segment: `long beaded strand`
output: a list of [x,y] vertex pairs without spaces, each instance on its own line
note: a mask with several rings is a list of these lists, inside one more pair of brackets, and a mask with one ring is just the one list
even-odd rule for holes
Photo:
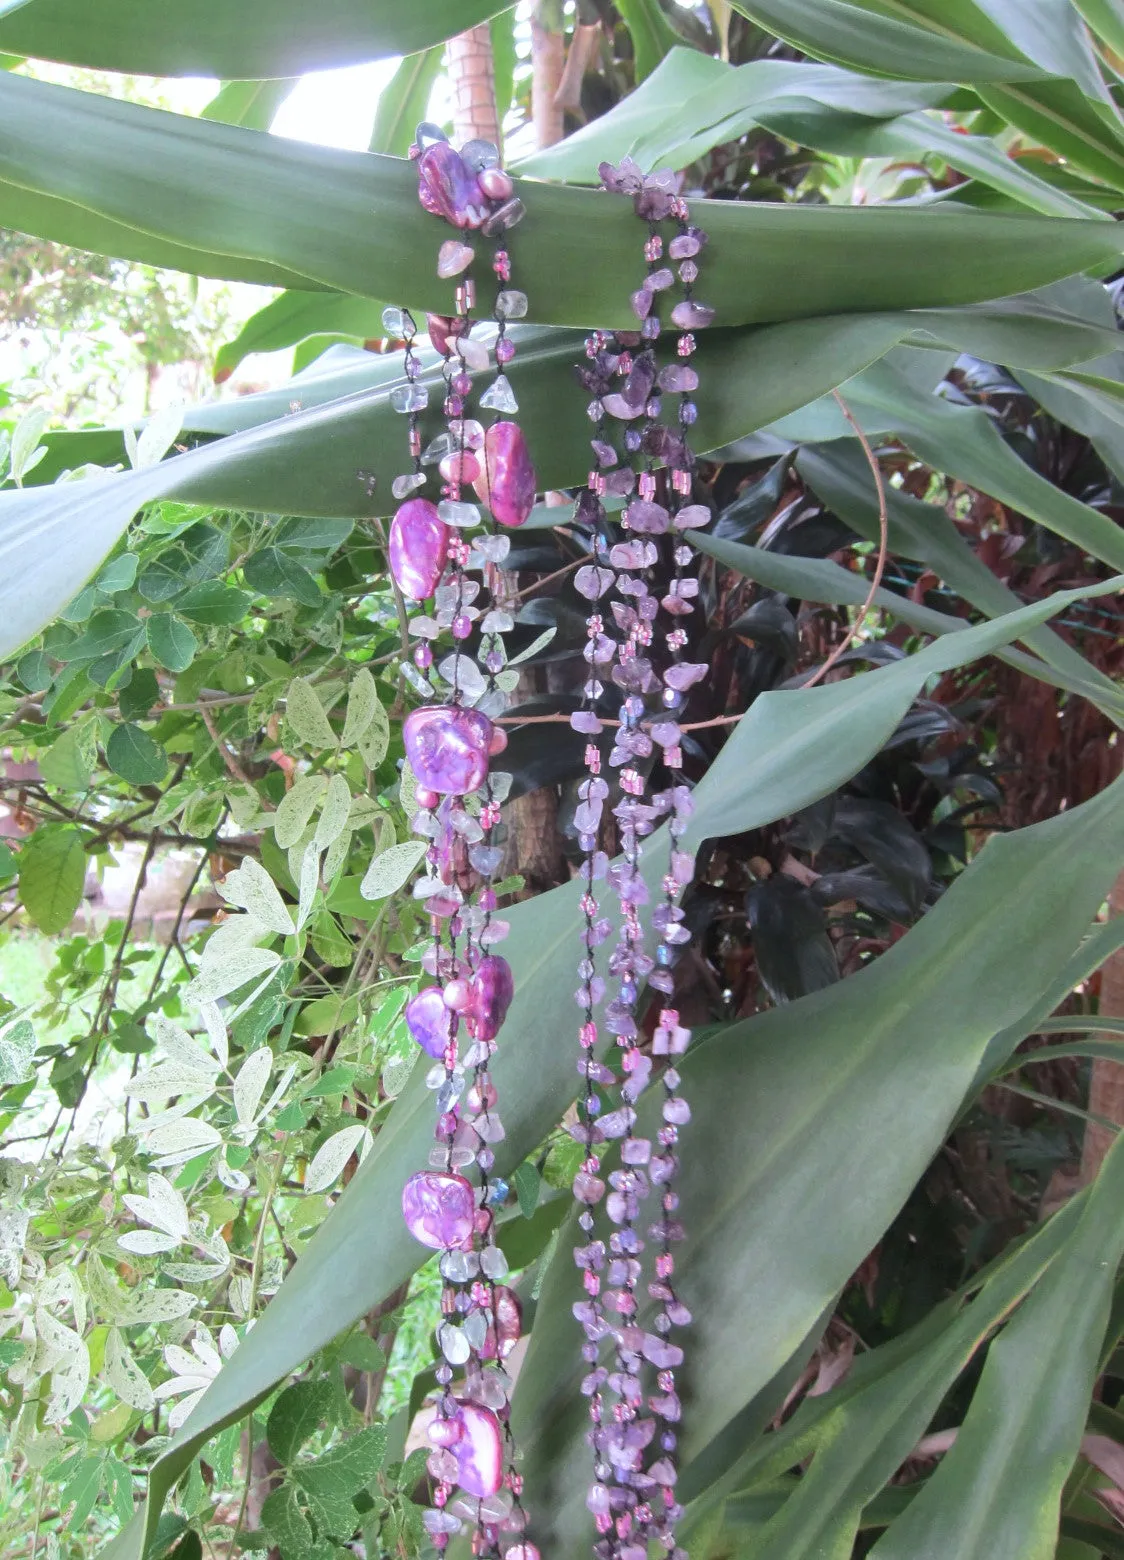
[[[474,1554],[498,1557],[502,1533],[521,1534],[525,1526],[508,1420],[510,1384],[501,1363],[517,1340],[521,1322],[517,1297],[500,1283],[507,1265],[495,1240],[495,1204],[507,1190],[491,1182],[492,1144],[504,1136],[488,1065],[513,992],[510,967],[490,950],[507,928],[496,919],[492,880],[499,856],[492,837],[500,815],[488,767],[506,740],[490,718],[504,701],[473,659],[457,648],[435,670],[451,690],[450,703],[415,709],[403,726],[406,753],[418,783],[416,829],[430,840],[427,875],[414,889],[430,911],[434,942],[423,964],[435,980],[407,1004],[407,1023],[414,1038],[439,1064],[428,1076],[438,1098],[437,1142],[427,1169],[412,1176],[403,1191],[403,1217],[414,1236],[438,1252],[443,1281],[437,1411],[429,1428],[434,1494],[424,1522],[438,1550],[469,1520]],[[455,316],[429,316],[430,339],[443,360],[445,430],[422,452],[411,438],[415,472],[394,487],[396,497],[424,486],[423,465],[437,463],[443,483],[440,503],[409,497],[391,523],[390,568],[398,586],[416,601],[434,596],[434,616],[415,618],[411,630],[421,638],[414,657],[428,694],[433,639],[446,628],[458,646],[472,634],[480,586],[467,577],[472,566],[494,573],[501,549],[469,545],[458,532],[480,522],[480,510],[463,496],[470,483],[502,525],[521,525],[534,501],[535,478],[518,425],[500,421],[487,433],[466,414],[472,371],[488,367],[487,348],[471,337],[475,290],[470,271],[475,251],[460,237],[440,245],[437,274],[456,281]],[[457,153],[433,126],[421,126],[415,147],[421,204],[463,232],[478,228],[498,237],[523,214],[494,147],[477,141]],[[485,620],[486,659],[504,660],[495,622]],[[514,1560],[536,1560],[534,1546],[519,1541],[510,1552]],[[462,1022],[471,1042],[462,1060],[457,1042]],[[511,361],[500,331],[496,362]],[[420,395],[401,397],[412,418]],[[466,1369],[463,1385],[452,1388],[456,1366]],[[476,1164],[478,1187],[461,1173]]]

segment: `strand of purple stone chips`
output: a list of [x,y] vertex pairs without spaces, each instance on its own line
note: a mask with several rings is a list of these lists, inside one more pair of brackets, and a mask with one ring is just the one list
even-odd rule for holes
[[[636,1010],[644,980],[666,996],[675,991],[672,970],[678,945],[689,939],[677,899],[693,874],[693,861],[680,847],[692,803],[688,787],[675,785],[645,802],[641,765],[659,745],[667,769],[681,768],[680,729],[674,715],[706,667],[681,660],[686,636],[678,619],[689,614],[698,583],[685,572],[692,556],[679,536],[673,543],[674,580],[658,604],[644,578],[660,554],[655,538],[706,523],[708,510],[690,502],[693,460],[686,433],[696,418],[693,327],[708,324],[714,314],[691,297],[705,234],[693,227],[670,174],[647,179],[630,163],[601,170],[606,188],[629,195],[650,230],[643,249],[648,275],[631,300],[641,331],[610,340],[598,332],[586,344],[590,366],[579,370],[580,381],[595,395],[589,411],[597,432],[592,445],[597,464],[577,512],[601,536],[606,494],[632,495],[622,522],[629,540],[597,549],[596,560],[575,577],[579,592],[595,603],[617,584],[612,610],[621,643],[615,646],[597,609],[587,619],[589,676],[572,726],[592,739],[603,728],[594,706],[604,689],[598,674],[608,669],[624,696],[610,765],[620,768],[621,797],[615,808],[623,855],[608,874],[621,906],[620,933],[608,967],[619,983],[605,1014],[606,1028],[616,1037],[623,1080],[618,1108],[604,1115],[593,1085],[615,1083],[615,1075],[592,1055],[599,1035],[592,1011],[603,992],[593,952],[607,934],[592,886],[607,870],[597,837],[608,787],[600,775],[600,750],[588,740],[577,824],[584,854],[583,943],[579,1072],[586,1078],[575,1133],[588,1152],[574,1187],[586,1242],[574,1252],[587,1295],[574,1309],[586,1332],[584,1393],[589,1397],[595,1481],[587,1498],[599,1537],[594,1552],[605,1560],[645,1560],[650,1539],[659,1540],[673,1560],[686,1560],[674,1534],[680,1511],[675,1498],[678,1402],[674,1372],[684,1356],[667,1334],[691,1319],[674,1288],[674,1245],[682,1236],[676,1190],[678,1128],[690,1118],[673,1064],[663,1070],[662,1124],[655,1143],[635,1135],[635,1102],[650,1079],[653,1060],[640,1049]],[[655,963],[644,949],[642,912],[649,895],[639,870],[641,843],[662,815],[668,818],[670,857],[651,924],[658,937]],[[675,361],[658,370],[654,349],[662,327],[652,305],[676,280],[666,265],[659,222],[669,216],[677,222],[668,257],[678,262],[684,297],[670,315],[680,332]],[[651,1186],[662,1186],[660,1217],[647,1233],[659,1244],[648,1292],[659,1306],[651,1333],[638,1324],[643,1242],[634,1225]],[[594,1144],[620,1140],[621,1166],[609,1174],[609,1243],[594,1238],[594,1206],[606,1195]],[[671,1059],[683,1053],[690,1037],[674,1008],[664,1007],[653,1037],[652,1056]],[[639,477],[618,456],[606,433],[608,413],[624,423],[624,452],[644,458]],[[658,677],[648,654],[662,609],[673,620],[664,633],[669,662]],[[678,433],[663,426],[661,391],[678,394]],[[615,1370],[598,1363],[603,1338],[613,1339]],[[644,1362],[656,1370],[656,1391],[643,1396]],[[661,701],[654,715],[646,702],[658,692]],[[615,1398],[607,1415],[605,1387]]]
[[[440,245],[437,274],[456,281],[454,316],[429,316],[430,339],[443,362],[446,428],[422,451],[416,418],[425,405],[410,364],[412,337],[407,332],[406,384],[399,409],[410,413],[414,472],[396,480],[393,492],[405,500],[392,521],[388,561],[397,586],[412,600],[434,599],[434,615],[415,618],[415,689],[432,697],[433,641],[446,628],[455,640],[454,653],[435,668],[452,691],[446,702],[416,709],[404,723],[406,754],[417,783],[415,828],[430,840],[427,875],[414,889],[429,910],[434,940],[423,964],[434,980],[407,1005],[407,1022],[414,1039],[437,1063],[427,1079],[437,1092],[438,1123],[429,1167],[411,1177],[403,1191],[403,1213],[410,1232],[439,1255],[443,1283],[436,1413],[430,1426],[433,1505],[424,1522],[438,1551],[469,1521],[474,1556],[497,1556],[508,1537],[507,1560],[539,1560],[536,1548],[523,1537],[526,1524],[508,1419],[511,1382],[501,1366],[521,1333],[520,1300],[502,1281],[508,1266],[495,1240],[495,1210],[508,1188],[489,1179],[502,1130],[489,1064],[514,989],[509,965],[491,949],[504,935],[492,882],[501,855],[493,840],[500,809],[490,760],[507,742],[490,717],[504,704],[495,676],[504,661],[501,634],[511,621],[498,600],[481,621],[481,648],[487,674],[459,648],[481,616],[469,570],[480,569],[494,592],[508,540],[491,532],[469,545],[459,531],[481,524],[480,509],[464,497],[470,485],[501,527],[522,525],[534,503],[536,479],[520,428],[503,415],[518,408],[504,370],[515,354],[505,323],[526,313],[526,297],[506,287],[511,263],[501,238],[524,214],[493,145],[474,141],[457,152],[434,126],[420,126],[414,148],[422,206],[451,223],[461,236]],[[472,373],[489,367],[488,347],[471,335],[475,289],[469,271],[476,254],[464,235],[477,230],[500,241],[492,260],[498,282],[495,380],[479,404],[500,414],[486,432],[468,413]],[[427,480],[423,467],[436,463],[443,482],[440,502],[414,497]],[[412,321],[395,310],[387,328]],[[462,1058],[459,1042],[462,1025],[470,1042]],[[464,1366],[464,1383],[454,1388],[454,1369]],[[478,1186],[464,1174],[476,1165]]]

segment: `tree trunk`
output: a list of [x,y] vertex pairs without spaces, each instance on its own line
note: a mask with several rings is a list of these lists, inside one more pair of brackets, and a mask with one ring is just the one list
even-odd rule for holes
[[497,121],[494,81],[494,68],[490,29],[486,22],[449,40],[447,48],[448,71],[454,98],[454,139],[461,144],[472,139],[482,139],[500,146],[500,128]]
[[[1089,1111],[1124,1127],[1124,1060],[1117,1062],[1099,1058],[1092,1062]],[[1124,1017],[1124,948],[1110,955],[1102,967],[1099,1012],[1104,1017]],[[1115,1135],[1106,1128],[1088,1122],[1085,1131],[1080,1180],[1087,1184],[1094,1179]],[[1109,907],[1111,916],[1124,916],[1124,872],[1118,878],[1110,896]],[[1113,1039],[1112,1035],[1102,1034],[1098,1039]]]
[[562,27],[561,7],[557,0],[539,0],[531,19],[532,90],[532,116],[538,147],[544,148],[557,143],[564,136],[564,113],[559,94],[565,67],[565,43]]

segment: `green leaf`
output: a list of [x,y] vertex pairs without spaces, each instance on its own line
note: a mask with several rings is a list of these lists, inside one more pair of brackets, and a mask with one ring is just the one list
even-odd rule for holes
[[202,583],[190,589],[176,601],[176,612],[194,622],[209,625],[231,626],[240,622],[249,608],[252,598],[247,592],[228,586],[217,580]]
[[190,628],[171,613],[153,613],[146,621],[145,627],[148,646],[154,658],[160,666],[175,673],[183,672],[192,663],[198,648],[198,640]]
[[524,1162],[515,1171],[512,1178],[522,1216],[526,1219],[531,1219],[537,1208],[541,1186],[541,1179],[537,1170],[530,1162]]
[[144,719],[160,699],[160,688],[155,674],[150,668],[136,668],[127,686],[120,691],[118,698],[119,708],[124,719],[129,720]]
[[16,675],[28,691],[33,693],[44,692],[51,686],[53,675],[48,658],[44,652],[36,650],[29,652],[20,658],[16,666]]
[[284,1560],[307,1560],[313,1549],[313,1529],[300,1506],[297,1488],[293,1483],[286,1481],[266,1498],[261,1509],[261,1522],[280,1548]]
[[81,0],[35,0],[34,4],[4,17],[0,24],[0,50],[127,74],[215,77],[227,81],[285,77],[419,51],[479,23],[505,8],[501,0],[390,0],[329,0],[314,10],[297,0],[254,0],[232,12],[224,0],[191,0],[175,11],[157,16],[143,0],[103,0],[95,20]]
[[297,1464],[292,1472],[307,1497],[320,1529],[336,1538],[348,1540],[360,1522],[353,1498],[372,1482],[382,1466],[388,1439],[385,1425],[371,1425],[348,1438],[313,1461]]
[[19,896],[27,914],[40,931],[50,935],[60,932],[68,926],[81,903],[86,871],[86,858],[82,837],[78,829],[68,825],[49,825],[38,828],[21,849],[19,857]]
[[338,1357],[341,1363],[347,1364],[366,1372],[378,1372],[386,1366],[386,1355],[376,1340],[361,1332],[357,1332],[350,1335],[339,1348]]
[[[274,392],[186,418],[195,431],[212,432],[238,425],[248,430],[141,470],[90,483],[0,495],[0,560],[18,558],[19,568],[0,573],[0,655],[13,650],[53,616],[127,525],[137,506],[160,494],[270,512],[355,514],[357,471],[369,472],[378,492],[388,493],[397,468],[398,421],[389,404],[394,367],[365,353],[341,375],[312,380],[307,411],[290,413],[288,391]],[[723,396],[704,399],[697,428],[698,449],[714,449],[804,407],[819,426],[834,414],[835,431],[850,432],[832,401],[827,413],[811,402],[871,364],[916,327],[963,350],[995,350],[999,361],[1071,362],[1103,347],[1106,333],[1082,319],[1067,320],[1026,299],[966,310],[843,315],[733,332],[705,331],[696,358],[701,376],[724,387]],[[588,422],[572,388],[572,367],[582,354],[581,338],[571,332],[527,331],[521,351],[521,422],[535,447],[540,485],[546,490],[576,482],[587,465]],[[142,572],[137,587],[149,600],[165,600],[225,565],[229,541],[212,527],[200,523]],[[990,439],[1021,488],[1034,487],[1037,514],[1049,525],[1114,537],[1116,553],[1124,551],[1112,522],[1061,492],[1026,468],[992,429]],[[861,419],[884,417],[883,426],[916,428],[964,412],[914,390],[893,373],[881,389],[872,378]],[[942,450],[943,468],[960,474],[956,448]],[[845,245],[832,246],[832,275],[844,264]],[[434,364],[425,374],[435,391],[441,383]],[[267,428],[248,426],[273,417]],[[355,394],[373,384],[378,393]],[[946,213],[937,226],[953,225]]]
[[135,614],[119,609],[105,608],[92,613],[84,632],[65,649],[65,657],[68,662],[90,661],[122,648],[131,641],[140,625]]
[[285,552],[303,553],[310,552],[332,553],[346,541],[354,528],[352,520],[323,517],[294,517],[285,519],[278,523],[273,533],[275,546]]
[[285,291],[249,318],[235,338],[221,347],[216,355],[215,378],[218,383],[225,382],[246,355],[257,352],[271,352],[290,347],[314,335],[343,335],[366,339],[380,337],[383,333],[381,318],[383,303],[336,292]]
[[286,723],[299,742],[315,749],[336,747],[337,739],[317,693],[312,684],[303,677],[295,677],[286,691]]
[[92,730],[88,727],[74,726],[65,729],[50,747],[38,755],[38,762],[41,775],[48,784],[75,791],[85,791],[89,787],[96,761],[96,750]]
[[402,60],[390,82],[380,92],[369,148],[370,152],[405,158],[412,142],[417,125],[426,118],[430,96],[444,61],[444,47],[436,46],[425,51],[408,55]]
[[296,844],[306,829],[325,791],[327,780],[323,774],[308,774],[299,777],[285,794],[273,817],[274,833],[277,844],[284,850]]
[[60,1504],[65,1510],[73,1501],[74,1505],[66,1525],[69,1530],[77,1532],[83,1528],[95,1505],[100,1494],[105,1468],[102,1457],[86,1457],[81,1460],[69,1478],[60,1495]]
[[20,1019],[0,1031],[0,1086],[7,1087],[25,1082],[33,1073],[33,1058],[36,1044],[33,1027],[28,1019]]
[[309,1438],[330,1415],[334,1400],[332,1384],[327,1381],[302,1381],[287,1387],[279,1396],[270,1411],[266,1426],[266,1436],[272,1451],[282,1464],[290,1464]]
[[638,82],[651,74],[670,51],[682,42],[681,37],[671,25],[657,0],[618,0],[617,7],[628,29],[633,42],[636,78]]
[[[836,987],[733,1027],[698,1050],[686,1087],[717,1153],[691,1188],[686,1220],[715,1255],[706,1280],[726,1289],[700,1320],[697,1451],[797,1348],[906,1197],[957,1109],[994,1032],[1017,1019],[1059,971],[1097,911],[1124,855],[1124,811],[1112,788],[1097,799],[1013,837],[996,837],[923,920],[874,964]],[[147,1514],[109,1548],[102,1560],[133,1560],[171,1485],[214,1429],[237,1418],[310,1355],[325,1346],[410,1275],[424,1255],[398,1220],[381,1216],[427,1153],[432,1133],[432,1097],[416,1071],[363,1164],[255,1326],[195,1409],[191,1426],[153,1466]],[[684,846],[776,822],[836,789],[878,752],[930,677],[1012,640],[1073,599],[1068,594],[941,640],[901,662],[827,687],[766,693],[755,701],[696,790],[696,813]],[[571,953],[582,923],[576,882],[514,907],[505,953],[515,970],[516,993],[494,1069],[507,1129],[495,1169],[507,1175],[546,1137],[574,1092]],[[567,1308],[557,1327],[567,1364],[557,1381],[573,1382],[574,1321]],[[588,1452],[578,1430],[576,1500],[588,1482]],[[663,868],[659,837],[644,856],[654,886]],[[529,1231],[552,1205],[504,1228]],[[1006,929],[1016,908],[1022,934],[1012,942]],[[553,1488],[565,1473],[561,1462],[549,1472]]]
[[248,557],[243,566],[244,578],[253,591],[269,596],[291,597],[306,606],[318,606],[324,598],[312,574],[301,564],[276,547],[266,547]]
[[424,841],[411,840],[393,846],[375,855],[368,867],[360,885],[360,892],[363,898],[372,901],[388,898],[399,890],[408,880],[421,860],[427,848]]
[[967,84],[1038,80],[1044,72],[1023,57],[1006,58],[957,39],[948,28],[939,32],[840,0],[730,0],[735,10],[812,56],[862,71],[907,80],[959,82]]
[[125,722],[115,727],[108,740],[105,751],[108,765],[119,776],[134,785],[157,784],[164,779],[168,768],[168,759],[164,750],[148,731],[131,722]]
[[[403,160],[334,151],[156,110],[0,72],[0,134],[11,153],[5,182],[0,182],[0,222],[41,237],[196,272],[387,298],[423,312],[448,307],[448,288],[417,256],[432,249],[433,219],[417,203],[415,171]],[[1110,223],[1003,217],[950,209],[858,208],[717,201],[692,208],[712,237],[706,263],[706,298],[725,325],[861,309],[956,303],[1026,289],[1100,263],[1116,265],[1122,242]],[[618,282],[634,258],[635,218],[628,200],[610,201],[594,191],[518,184],[532,217],[520,233],[520,277],[540,322],[628,327],[630,310]],[[599,265],[587,264],[587,233],[597,231]],[[746,252],[755,255],[752,272],[741,261]]]
[[1107,1155],[1067,1247],[989,1351],[983,1374],[957,1439],[917,1499],[872,1549],[876,1560],[931,1560],[955,1554],[958,1560],[992,1560],[1000,1553],[1030,1557],[1052,1555],[1056,1544],[1062,1492],[1079,1449],[1112,1300],[1117,1267],[1124,1253],[1124,1141],[1118,1139]]
[[261,131],[268,131],[277,112],[298,83],[295,77],[272,80],[225,81],[216,95],[201,111],[202,118]]
[[346,747],[354,744],[368,729],[376,716],[376,710],[381,707],[376,686],[369,669],[362,668],[353,679],[349,688],[341,745]]
[[96,581],[97,587],[100,591],[111,594],[131,588],[135,581],[139,560],[135,553],[125,552],[111,559],[100,572]]

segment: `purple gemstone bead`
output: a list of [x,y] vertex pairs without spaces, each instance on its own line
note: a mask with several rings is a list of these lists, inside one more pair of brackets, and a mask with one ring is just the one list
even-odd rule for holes
[[436,506],[428,499],[414,498],[401,505],[392,520],[389,537],[388,556],[390,571],[395,582],[406,598],[418,601],[424,600],[433,595],[444,569],[449,538],[449,529],[440,518]]
[[669,364],[660,371],[658,382],[663,391],[675,393],[690,393],[697,389],[699,380],[696,370],[685,364]]
[[585,565],[576,572],[574,579],[575,587],[580,595],[590,601],[598,599],[610,589],[615,581],[615,575],[611,570],[595,565]]
[[424,1171],[411,1176],[403,1189],[402,1204],[404,1220],[411,1234],[424,1245],[436,1250],[451,1249],[461,1246],[472,1237],[475,1208],[472,1185],[462,1176],[446,1172]]
[[681,330],[690,330],[708,326],[714,318],[715,310],[692,299],[685,299],[677,303],[671,312],[672,323]]
[[404,722],[403,735],[406,754],[420,786],[442,794],[466,795],[478,789],[486,778],[493,726],[486,716],[473,709],[455,706],[419,707]]
[[670,259],[677,260],[691,258],[699,253],[702,246],[698,238],[688,234],[682,234],[677,236],[670,241],[668,252]]
[[490,203],[479,183],[477,175],[466,165],[458,152],[447,142],[439,142],[424,149],[416,160],[419,183],[419,200],[425,210],[442,217],[459,229],[478,228],[490,214]]
[[407,1004],[405,1011],[406,1024],[412,1037],[428,1055],[438,1060],[444,1056],[446,1046],[453,1033],[455,1017],[446,1004],[442,990],[437,985],[421,989]]
[[494,1412],[479,1404],[465,1400],[456,1400],[456,1409],[450,1417],[460,1424],[462,1433],[452,1450],[458,1465],[457,1481],[465,1494],[481,1499],[489,1498],[500,1489],[503,1479],[503,1436],[499,1421]]
[[498,523],[510,529],[524,524],[534,505],[537,480],[524,434],[515,422],[501,421],[489,428],[485,436],[483,470],[474,483],[477,495],[487,504]]
[[628,530],[648,534],[663,534],[669,528],[670,522],[669,512],[664,506],[649,500],[637,499],[628,506],[625,516]]
[[707,674],[709,668],[706,663],[695,663],[681,662],[668,667],[664,674],[664,680],[669,687],[680,692],[685,691],[703,679]]
[[488,955],[480,962],[470,983],[471,1005],[466,1014],[466,1025],[473,1039],[484,1041],[494,1040],[502,1025],[514,994],[514,981],[510,966],[504,958],[496,955]]

